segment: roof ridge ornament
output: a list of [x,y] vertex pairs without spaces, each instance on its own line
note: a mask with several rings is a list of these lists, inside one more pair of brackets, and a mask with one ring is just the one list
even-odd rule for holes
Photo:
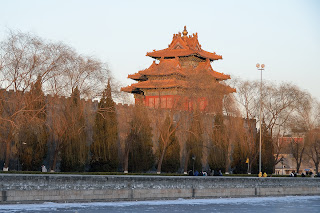
[[186,38],[188,33],[187,29],[186,31],[186,26],[184,26],[184,29],[182,33],[184,38]]

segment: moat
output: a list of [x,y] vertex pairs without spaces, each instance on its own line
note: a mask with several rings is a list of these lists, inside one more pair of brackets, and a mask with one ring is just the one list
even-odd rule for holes
[[233,198],[211,199],[180,199],[168,201],[141,201],[119,202],[87,203],[54,203],[30,204],[0,205],[0,211],[4,213],[10,213],[43,212],[78,213],[88,213],[92,212],[96,213],[109,212],[122,213],[129,212],[133,213],[140,212],[216,212],[235,212],[240,213],[244,212],[249,213],[259,212],[264,213],[274,212],[275,213],[279,212],[283,213],[318,212],[320,211],[320,196],[290,196],[288,197],[267,197]]

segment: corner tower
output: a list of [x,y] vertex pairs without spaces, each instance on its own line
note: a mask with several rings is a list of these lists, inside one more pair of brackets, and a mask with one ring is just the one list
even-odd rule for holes
[[[178,108],[185,110],[191,109],[195,103],[185,96],[186,91],[190,90],[191,85],[189,80],[194,77],[204,74],[217,83],[231,78],[230,76],[225,74],[214,71],[211,66],[211,61],[222,59],[222,55],[218,55],[214,52],[208,52],[202,49],[198,39],[198,33],[189,36],[185,25],[183,33],[174,34],[172,41],[166,49],[149,52],[145,55],[155,59],[149,68],[140,71],[134,74],[128,75],[129,78],[138,82],[123,88],[120,90],[122,91],[134,94],[136,104],[137,103],[142,103],[146,106],[154,108],[166,108],[168,109],[175,108],[175,102],[176,104],[178,99],[184,103]],[[200,95],[195,102],[199,103],[199,108],[201,111],[206,110],[208,104],[208,100]],[[235,90],[223,84],[218,84],[224,88],[225,93],[235,92]]]

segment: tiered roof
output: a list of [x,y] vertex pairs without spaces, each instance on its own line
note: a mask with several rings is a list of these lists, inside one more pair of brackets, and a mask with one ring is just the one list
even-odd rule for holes
[[[153,62],[150,67],[128,76],[128,78],[138,81],[139,82],[123,88],[122,91],[133,93],[140,93],[141,90],[148,89],[173,88],[188,88],[186,78],[191,75],[204,72],[215,79],[216,81],[220,81],[230,79],[230,76],[225,74],[214,71],[211,66],[210,61],[222,59],[222,56],[202,50],[198,40],[197,34],[193,34],[193,36],[187,36],[186,26],[183,33],[174,34],[172,42],[167,49],[150,52],[146,55],[159,60],[159,63]],[[180,59],[189,60],[192,59],[187,57],[194,57],[198,58],[195,66],[184,66]],[[230,93],[235,91],[231,88]]]
[[215,60],[222,59],[222,55],[218,55],[214,52],[212,53],[201,49],[201,45],[199,44],[198,37],[197,33],[196,33],[191,36],[187,36],[188,33],[185,26],[183,33],[182,32],[183,36],[181,36],[181,33],[175,34],[173,35],[173,39],[171,43],[168,48],[161,50],[150,52],[149,51],[146,55],[156,59],[159,59],[163,57],[166,58],[178,57],[189,56],[195,55],[201,58],[208,59],[211,61]]

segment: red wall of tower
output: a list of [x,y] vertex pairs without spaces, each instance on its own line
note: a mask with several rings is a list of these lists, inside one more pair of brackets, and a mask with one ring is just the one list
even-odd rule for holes
[[201,111],[205,111],[208,105],[208,102],[206,98],[196,98],[196,100],[192,100],[188,98],[184,97],[181,101],[181,96],[175,95],[162,95],[160,96],[146,96],[142,99],[140,98],[136,98],[135,100],[135,104],[143,103],[143,105],[144,105],[151,108],[155,108],[170,109],[174,108],[177,109],[189,111],[193,110],[197,106],[200,110]]

